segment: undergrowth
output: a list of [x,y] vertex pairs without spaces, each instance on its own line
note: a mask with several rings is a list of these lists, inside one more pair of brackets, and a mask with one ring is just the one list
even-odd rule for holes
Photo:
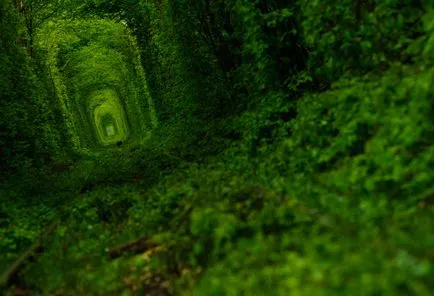
[[[6,295],[386,295],[431,295],[434,288],[434,169],[434,105],[434,10],[430,1],[398,1],[300,0],[289,3],[282,0],[148,1],[12,1],[0,3],[0,21],[6,29],[0,38],[1,105],[6,116],[1,121],[0,159],[2,180],[0,187],[0,284]],[[124,121],[125,129],[112,146],[104,135],[104,120],[95,119],[95,109],[106,103],[105,124]],[[104,89],[113,96],[111,105],[94,95]],[[31,27],[34,18],[42,28]]]
[[[178,160],[175,152],[152,154],[149,149],[138,153],[125,170],[118,166],[119,171],[131,173],[118,178],[126,185],[114,186],[110,175],[108,169],[117,161],[106,157],[107,166],[100,162],[95,168],[95,177],[86,177],[86,188],[70,192],[74,197],[62,209],[61,221],[46,250],[24,274],[27,285],[43,294],[57,293],[111,295],[127,295],[143,293],[155,285],[155,273],[161,278],[158,287],[177,294],[200,295],[429,295],[432,289],[434,236],[432,218],[433,174],[434,156],[433,149],[432,104],[434,71],[417,67],[402,67],[402,75],[387,71],[379,80],[368,77],[339,82],[329,91],[304,97],[297,104],[298,117],[273,125],[273,139],[243,140],[228,148],[211,162],[187,163]],[[20,199],[16,198],[16,205],[2,204],[2,223],[9,222],[2,235],[2,254],[12,254],[30,244],[40,229],[33,222],[38,220],[41,226],[54,216],[56,205],[38,203],[33,207],[26,201],[28,214],[21,212],[27,218],[15,225],[13,211],[23,208]],[[128,256],[113,260],[108,257],[108,249],[123,244],[143,235],[162,248],[150,256]],[[64,176],[86,175],[83,163],[79,170],[69,172]],[[148,181],[149,171],[160,172],[154,183]],[[132,174],[129,166],[141,167]],[[14,255],[7,255],[4,259],[13,259]]]

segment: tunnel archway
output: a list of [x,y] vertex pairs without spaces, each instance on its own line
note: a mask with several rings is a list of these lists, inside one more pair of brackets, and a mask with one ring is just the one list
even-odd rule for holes
[[93,122],[93,126],[98,137],[99,143],[104,146],[114,144],[119,141],[125,141],[129,138],[130,132],[130,128],[126,116],[125,111],[116,94],[113,90],[104,90],[94,93],[89,99],[89,111]]
[[[81,153],[110,146],[119,141],[127,142],[131,145],[138,145],[144,142],[150,135],[157,124],[152,97],[150,95],[135,40],[129,29],[124,24],[108,19],[88,19],[84,20],[67,22],[59,20],[41,29],[39,36],[40,45],[48,52],[49,67],[59,98],[59,105],[66,123],[70,139],[75,151]],[[105,130],[109,125],[101,123],[111,117],[114,135],[111,127]],[[113,134],[108,137],[107,133]]]

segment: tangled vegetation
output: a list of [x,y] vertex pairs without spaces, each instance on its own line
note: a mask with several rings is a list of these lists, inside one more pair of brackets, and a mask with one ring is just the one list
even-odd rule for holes
[[424,0],[78,0],[4,0],[0,2],[0,232],[0,292],[5,295],[419,295],[431,295],[434,288],[434,2]]

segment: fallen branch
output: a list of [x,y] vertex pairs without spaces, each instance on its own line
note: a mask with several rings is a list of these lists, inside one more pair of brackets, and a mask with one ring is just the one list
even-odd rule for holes
[[6,288],[10,285],[12,281],[38,251],[42,249],[44,240],[50,233],[54,231],[57,225],[57,222],[54,222],[48,226],[47,229],[43,235],[18,258],[1,277],[0,282],[0,289]]
[[113,259],[120,257],[123,253],[128,252],[136,254],[145,252],[145,251],[149,250],[158,246],[159,245],[149,240],[148,238],[143,237],[127,243],[119,247],[109,249],[108,253],[110,258]]
[[[10,285],[20,272],[37,253],[43,249],[43,245],[44,241],[57,227],[61,218],[57,218],[47,227],[45,231],[34,244],[29,247],[3,274],[0,279],[0,291],[10,286]],[[77,189],[76,195],[78,195],[85,185],[91,173],[91,170],[87,175],[85,181],[81,187]],[[58,217],[62,217],[62,210]]]
[[[128,252],[136,254],[142,253],[147,251],[160,245],[153,242],[147,237],[142,237],[127,243],[119,247],[109,249],[108,253],[110,258],[113,259],[120,257],[123,253]],[[177,223],[177,228],[181,227],[184,222],[189,218],[189,216],[193,209],[192,207],[188,207],[180,217]]]

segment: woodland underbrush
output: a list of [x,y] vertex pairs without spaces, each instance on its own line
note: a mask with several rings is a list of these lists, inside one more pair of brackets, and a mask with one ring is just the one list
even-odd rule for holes
[[[432,68],[415,65],[392,70],[380,76],[342,79],[325,92],[309,94],[285,106],[296,109],[297,116],[284,119],[272,115],[283,110],[281,105],[257,116],[269,119],[262,124],[264,133],[253,133],[247,128],[253,115],[246,113],[226,126],[245,128],[242,138],[230,145],[222,139],[219,143],[224,152],[196,161],[186,161],[182,150],[166,150],[157,148],[134,149],[81,161],[52,180],[48,177],[32,184],[41,184],[19,190],[1,189],[9,195],[0,208],[2,266],[8,266],[43,233],[48,224],[55,220],[56,229],[44,238],[44,246],[14,279],[10,295],[22,290],[37,295],[320,295],[430,295],[433,288],[434,265],[433,181],[434,153],[433,107],[432,103],[434,72]],[[205,145],[197,145],[197,151],[211,149]]]

